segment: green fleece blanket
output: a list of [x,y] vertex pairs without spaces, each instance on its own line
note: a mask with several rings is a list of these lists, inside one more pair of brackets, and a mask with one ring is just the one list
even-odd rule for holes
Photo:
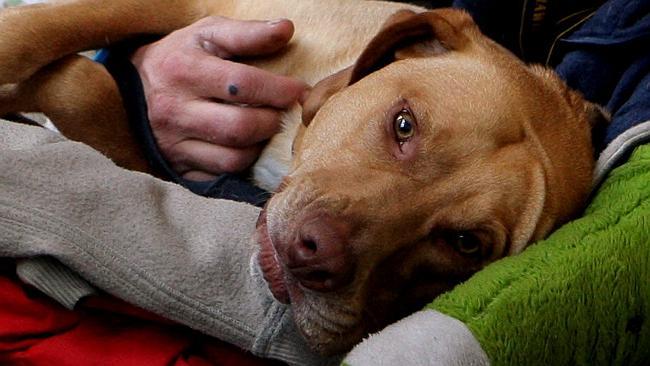
[[504,259],[484,269],[469,281],[433,302],[429,307],[463,321],[474,335],[493,365],[650,365],[650,210],[650,144],[637,148],[626,164],[614,170],[603,184],[582,218],[566,225],[544,241],[536,244],[518,256]]

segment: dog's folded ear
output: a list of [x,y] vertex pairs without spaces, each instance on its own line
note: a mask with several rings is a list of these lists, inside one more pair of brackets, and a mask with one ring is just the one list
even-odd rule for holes
[[352,71],[352,67],[348,67],[318,82],[311,90],[307,98],[302,104],[302,121],[304,126],[308,126],[317,112],[326,101],[340,90],[349,85],[350,76]]
[[388,19],[379,33],[372,39],[355,64],[349,81],[349,85],[397,60],[416,57],[427,57],[436,56],[449,51],[459,51],[468,45],[470,40],[464,31],[469,28],[476,28],[475,24],[469,15],[463,11],[450,9],[440,9],[421,13],[416,13],[406,10],[398,12]]
[[455,9],[439,9],[431,11],[418,13],[408,10],[401,10],[392,15],[383,25],[379,33],[371,40],[354,65],[328,77],[315,85],[303,106],[302,123],[308,126],[316,113],[329,98],[343,88],[353,84],[372,72],[376,71],[395,61],[418,57],[432,57],[451,51],[460,51],[470,43],[470,37],[467,36],[466,31],[479,31],[469,14]]

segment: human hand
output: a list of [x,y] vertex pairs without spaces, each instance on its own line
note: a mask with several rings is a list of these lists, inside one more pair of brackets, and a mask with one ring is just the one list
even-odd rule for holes
[[299,99],[307,86],[301,81],[271,73],[233,60],[234,58],[272,54],[286,45],[293,35],[293,24],[285,19],[273,21],[241,21],[220,17],[208,17],[175,32],[154,43],[139,48],[131,58],[141,77],[148,108],[150,124],[162,154],[176,172],[191,180],[208,180],[221,173],[243,171],[256,160],[266,140],[273,136],[280,127],[280,113]]

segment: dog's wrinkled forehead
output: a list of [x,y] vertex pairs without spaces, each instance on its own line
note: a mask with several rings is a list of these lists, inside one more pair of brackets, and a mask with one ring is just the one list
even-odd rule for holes
[[464,31],[477,28],[470,16],[462,11],[449,9],[441,9],[417,14],[408,10],[399,11],[387,20],[378,34],[371,40],[354,65],[328,77],[315,85],[309,97],[303,105],[303,122],[307,127],[318,110],[330,97],[347,86],[351,85],[370,74],[397,60],[420,57],[432,57],[450,51],[461,51],[470,41]]

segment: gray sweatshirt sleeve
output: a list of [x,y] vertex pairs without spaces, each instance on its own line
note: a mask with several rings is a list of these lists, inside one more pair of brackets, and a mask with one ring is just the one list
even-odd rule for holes
[[262,356],[302,365],[335,363],[337,359],[323,359],[311,353],[294,327],[289,308],[272,299],[260,275],[254,258],[256,246],[251,239],[258,211],[255,207],[235,202],[202,198],[180,187],[140,173],[123,170],[89,146],[67,140],[55,133],[43,129],[0,121],[0,256],[16,258],[52,258],[94,286],[136,305]]

